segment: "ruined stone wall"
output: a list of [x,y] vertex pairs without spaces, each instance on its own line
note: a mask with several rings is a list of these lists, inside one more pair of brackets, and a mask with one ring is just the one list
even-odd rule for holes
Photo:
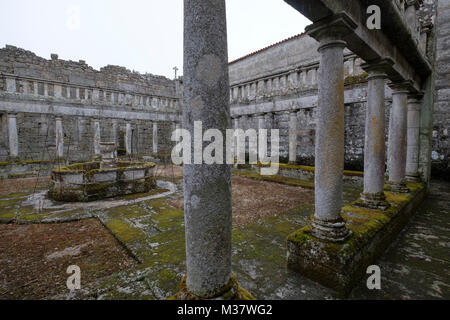
[[120,152],[125,153],[125,136],[127,123],[131,124],[131,146],[133,154],[140,156],[154,154],[153,145],[153,125],[156,121],[158,128],[158,154],[162,152],[167,153],[173,143],[170,140],[170,131],[175,122],[180,122],[180,101],[181,82],[150,74],[141,74],[116,66],[107,66],[97,71],[82,61],[77,62],[58,59],[57,55],[52,55],[51,61],[37,56],[32,52],[11,46],[0,49],[0,128],[2,135],[0,142],[0,162],[11,161],[8,125],[8,115],[16,115],[18,143],[18,159],[22,161],[51,160],[56,158],[56,136],[55,128],[56,118],[62,118],[64,142],[64,159],[70,162],[90,160],[94,155],[94,147],[95,121],[99,121],[101,142],[113,142],[115,138]]
[[432,175],[436,177],[445,177],[450,180],[450,145],[449,141],[450,119],[450,1],[437,0],[437,16],[434,33],[436,38],[435,86],[435,96],[433,124],[432,149]]

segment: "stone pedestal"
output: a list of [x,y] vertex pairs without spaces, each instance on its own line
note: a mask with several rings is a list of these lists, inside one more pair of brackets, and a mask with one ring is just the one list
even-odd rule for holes
[[392,83],[389,85],[392,90],[392,117],[391,122],[392,124],[389,145],[389,179],[388,184],[391,185],[391,191],[399,193],[405,193],[410,192],[406,186],[405,181],[406,153],[406,143],[407,121],[407,96],[409,92],[408,89],[410,84],[407,82],[402,82],[400,83]]
[[317,127],[315,153],[315,210],[314,217],[311,222],[314,236],[323,240],[337,242],[344,241],[350,234],[341,216],[343,181],[344,159],[344,66],[343,52],[346,44],[342,39],[345,35],[356,27],[356,23],[343,13],[321,21],[307,27],[307,33],[314,38],[319,41],[320,64],[319,75],[318,120]]
[[[232,214],[231,193],[231,167],[226,164],[184,164],[184,207],[186,234],[186,265],[187,273],[184,291],[194,298],[205,299],[225,298],[232,299],[238,298],[235,294],[225,297],[224,293],[230,288],[230,283],[234,283],[232,278],[231,261]],[[226,129],[231,128],[229,100],[229,88],[225,0],[206,1],[202,0],[184,0],[184,83],[183,126],[194,138],[194,122],[201,121],[203,130],[217,129],[226,137]],[[190,163],[194,163],[194,155]]]
[[420,176],[418,171],[419,167],[419,152],[420,124],[420,107],[422,95],[415,95],[408,98],[407,125],[407,142],[406,165],[406,180],[411,181],[420,181]]
[[101,168],[113,168],[117,167],[116,148],[116,144],[113,142],[101,142],[100,144],[101,162],[100,164]]
[[365,128],[364,163],[364,189],[358,205],[374,209],[380,209],[385,210],[389,205],[385,199],[384,190],[385,164],[385,82],[387,78],[386,71],[393,66],[393,62],[391,59],[385,59],[361,66],[368,74],[368,91]]

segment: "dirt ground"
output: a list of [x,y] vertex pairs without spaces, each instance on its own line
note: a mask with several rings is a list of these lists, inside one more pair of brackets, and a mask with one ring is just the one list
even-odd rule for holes
[[136,263],[125,251],[109,232],[95,219],[88,219],[76,222],[57,224],[43,224],[21,225],[9,224],[0,226],[0,299],[47,299],[55,295],[68,292],[66,282],[69,275],[65,272],[70,265],[78,265],[81,270],[81,287],[97,280],[128,267],[133,267]]
[[35,177],[31,177],[33,178],[11,179],[0,180],[0,196],[4,196],[13,193],[25,190],[35,190],[33,189],[39,190],[46,189],[49,185],[50,182],[49,177],[41,177],[37,178]]
[[[238,176],[232,176],[232,195],[233,217],[233,226],[243,226],[269,216],[273,216],[287,211],[303,204],[313,202],[314,196],[313,190],[297,187],[256,180]],[[168,201],[171,205],[183,211],[184,198],[181,197],[177,199]]]

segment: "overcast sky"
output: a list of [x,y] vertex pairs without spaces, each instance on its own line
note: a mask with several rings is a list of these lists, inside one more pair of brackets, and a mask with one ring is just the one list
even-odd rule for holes
[[[42,57],[49,59],[51,53],[57,53],[61,59],[78,61],[83,60],[96,69],[109,64],[120,65],[143,73],[147,72],[174,78],[173,66],[177,66],[181,70],[177,73],[182,74],[183,50],[183,0],[4,0],[0,0],[0,47],[10,44],[32,51]],[[296,34],[301,33],[310,22],[282,0],[227,0],[227,13],[229,56],[230,61]]]

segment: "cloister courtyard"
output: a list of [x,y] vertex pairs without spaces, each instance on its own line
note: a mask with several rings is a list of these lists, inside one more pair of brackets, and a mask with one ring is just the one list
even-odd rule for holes
[[[0,270],[0,299],[165,299],[176,293],[185,270],[185,250],[181,167],[157,169],[159,188],[148,193],[121,197],[84,204],[68,204],[53,202],[42,196],[48,185],[48,178],[34,179],[4,180],[0,190]],[[286,268],[286,236],[306,224],[314,209],[314,194],[311,181],[278,176],[266,177],[258,176],[253,170],[235,170],[233,177],[233,258],[232,267],[242,285],[259,299],[340,299],[334,292]],[[381,267],[383,279],[381,290],[368,290],[365,276],[349,295],[349,299],[450,299],[450,289],[448,281],[450,267],[449,250],[450,218],[449,214],[450,184],[444,181],[432,181],[429,197],[417,211],[406,228],[398,235],[397,239],[375,263]],[[66,289],[66,267],[73,264],[80,266],[82,273],[82,290],[75,292]],[[344,206],[357,199],[362,186],[357,181],[344,184]]]

